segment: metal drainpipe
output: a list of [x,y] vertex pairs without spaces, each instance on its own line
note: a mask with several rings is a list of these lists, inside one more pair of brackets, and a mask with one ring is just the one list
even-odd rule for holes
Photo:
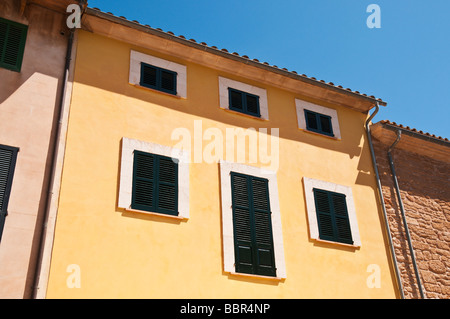
[[386,227],[387,237],[388,235],[389,244],[395,271],[396,275],[397,282],[400,294],[402,299],[404,299],[403,285],[402,284],[399,270],[396,257],[391,234],[389,226],[383,194],[378,170],[374,151],[372,141],[370,127],[370,123],[379,110],[379,106],[377,102],[376,108],[372,115],[368,118],[365,124],[366,132],[369,144],[370,151],[376,177],[377,186],[380,198],[380,202],[382,209]]
[[61,89],[61,93],[59,102],[59,106],[57,110],[58,114],[58,120],[56,132],[52,153],[52,163],[50,176],[49,180],[49,184],[47,186],[47,198],[45,211],[45,215],[43,221],[41,233],[41,237],[39,243],[39,248],[38,263],[35,270],[33,290],[32,294],[32,298],[35,298],[37,291],[37,287],[39,276],[40,268],[42,260],[43,248],[43,244],[45,239],[47,224],[48,213],[51,201],[53,194],[52,190],[53,188],[54,177],[56,168],[56,158],[58,146],[60,138],[61,127],[63,123],[62,114],[63,103],[64,103],[66,87],[67,83],[70,64],[74,33],[74,30],[71,29],[70,31],[66,53],[64,73]]
[[389,160],[390,167],[399,204],[401,213],[406,235],[409,248],[416,277],[417,283],[422,299],[425,299],[424,293],[423,291],[419,273],[416,261],[414,250],[412,244],[408,226],[404,209],[403,202],[401,196],[394,164],[391,154],[391,152],[401,139],[401,130],[397,130],[397,137],[393,144],[390,147],[387,152]]
[[[39,240],[38,249],[37,264],[34,271],[35,271],[33,280],[34,280],[31,294],[31,298],[35,299],[38,292],[39,274],[41,270],[43,254],[44,252],[44,244],[46,233],[48,216],[53,195],[54,195],[52,191],[54,183],[56,170],[58,147],[61,136],[61,130],[63,123],[63,107],[66,96],[66,89],[69,76],[70,66],[72,58],[72,50],[74,39],[75,28],[69,30],[69,36],[66,51],[64,71],[62,80],[60,100],[59,101],[57,111],[58,112],[57,116],[58,120],[52,153],[52,161],[49,182],[47,186],[47,195],[45,213],[41,227],[41,236]],[[87,5],[87,0],[79,0],[78,3],[81,9],[81,17],[84,13]]]

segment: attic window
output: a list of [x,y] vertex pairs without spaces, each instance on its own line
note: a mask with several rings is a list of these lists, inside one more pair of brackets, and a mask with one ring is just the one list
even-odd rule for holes
[[177,84],[177,73],[169,70],[150,65],[145,63],[141,63],[141,74],[140,85],[146,87],[154,89],[171,94],[176,95],[177,93],[176,88]]

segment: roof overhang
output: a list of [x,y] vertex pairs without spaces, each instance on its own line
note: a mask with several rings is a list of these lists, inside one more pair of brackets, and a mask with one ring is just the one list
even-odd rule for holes
[[329,83],[321,81],[264,63],[234,53],[230,53],[224,49],[220,50],[214,47],[208,46],[204,43],[198,43],[194,40],[188,40],[181,36],[176,36],[172,33],[152,28],[147,25],[143,25],[135,21],[130,21],[123,17],[118,17],[110,13],[106,13],[97,9],[87,8],[82,20],[82,29],[147,49],[174,56],[221,71],[293,92],[299,95],[312,100],[322,101],[336,105],[341,105],[365,113],[378,104],[386,107],[387,103],[379,99]]
[[401,137],[400,141],[396,146],[396,147],[410,152],[429,157],[443,162],[450,163],[450,141],[441,137],[438,137],[409,128],[387,121],[381,121],[371,126],[371,132],[374,138],[375,138],[385,145],[390,146],[393,144],[397,137],[397,132],[401,130]]

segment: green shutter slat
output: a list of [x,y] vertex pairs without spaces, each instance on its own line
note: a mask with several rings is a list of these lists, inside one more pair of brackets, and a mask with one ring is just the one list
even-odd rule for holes
[[336,236],[334,227],[333,222],[331,207],[329,200],[328,193],[324,191],[314,190],[315,201],[316,205],[316,209],[320,238],[326,240],[335,240]]
[[331,196],[333,205],[336,223],[338,241],[348,243],[353,243],[350,225],[348,216],[348,212],[346,202],[346,197],[341,194],[333,194],[332,192]]
[[273,276],[276,275],[270,207],[268,188],[268,180],[262,179],[247,175],[231,172],[233,220],[235,248],[236,272]]
[[319,115],[320,121],[320,130],[325,133],[330,135],[334,132],[332,131],[331,118],[328,116]]
[[13,153],[11,150],[1,149],[0,150],[0,211],[3,211],[4,204],[7,191],[8,180]]
[[177,73],[172,71],[161,68],[144,63],[141,63],[141,74],[140,85],[146,87],[154,89],[175,95],[177,94]]
[[319,133],[330,136],[334,136],[332,125],[331,118],[330,116],[318,113],[308,110],[305,109],[304,112],[306,122],[306,126],[307,130]]
[[144,210],[153,210],[155,206],[155,159],[153,155],[141,152],[135,151],[134,154],[133,179],[132,206],[134,208]]
[[5,49],[3,60],[3,62],[12,66],[16,66],[17,65],[17,61],[19,57],[19,53],[21,41],[22,31],[21,29],[14,26],[10,26],[7,39],[7,45]]
[[307,128],[311,130],[318,130],[319,127],[317,121],[315,113],[308,111],[305,110],[305,114],[306,118]]
[[151,67],[147,65],[143,65],[141,71],[141,85],[146,86],[156,87],[157,81],[157,69],[153,67]]
[[236,111],[254,116],[260,117],[259,96],[248,93],[234,89],[228,87],[229,93],[229,108]]
[[258,97],[256,96],[246,94],[246,108],[247,112],[255,114],[259,114],[259,108]]
[[133,181],[132,202],[132,208],[148,211],[174,215],[178,215],[178,163],[167,157],[138,151],[134,151]]
[[234,108],[234,109],[242,111],[243,109],[243,98],[242,93],[235,90],[230,90],[229,93],[230,108]]
[[4,21],[0,20],[0,61],[3,61],[3,53],[5,49],[6,38],[8,29],[8,24]]
[[0,145],[0,242],[1,240],[2,234],[5,220],[7,213],[8,204],[11,190],[12,184],[16,161],[17,156],[18,148],[2,145]]
[[161,72],[161,88],[164,90],[171,92],[176,91],[176,74],[172,72],[168,72],[163,70]]
[[353,243],[347,208],[345,195],[318,189],[313,189],[316,209],[319,232],[319,236],[321,239],[351,244]]
[[145,206],[150,209],[154,206],[153,201],[154,200],[153,196],[154,190],[153,192],[154,185],[152,181],[148,181],[140,180],[139,179],[135,181],[135,204]]
[[157,168],[158,172],[157,189],[156,188],[157,196],[156,200],[157,202],[157,209],[159,212],[174,215],[178,215],[178,164],[171,158],[161,156],[157,156],[158,164]]
[[27,32],[27,26],[15,22],[0,18],[0,66],[14,71],[20,71],[21,68],[24,50]]

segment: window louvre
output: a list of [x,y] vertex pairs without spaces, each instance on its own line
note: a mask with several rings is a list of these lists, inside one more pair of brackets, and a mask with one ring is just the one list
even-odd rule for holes
[[135,209],[174,215],[178,215],[178,163],[169,157],[137,151],[134,152],[133,187],[131,208]]
[[2,235],[5,218],[7,214],[7,210],[10,194],[17,156],[18,148],[0,145],[0,241]]
[[141,63],[141,76],[140,85],[146,87],[154,89],[175,95],[177,94],[177,84],[176,86],[177,73],[169,70],[164,69],[144,63]]
[[271,218],[268,187],[268,180],[247,175],[231,172],[232,197],[235,252],[235,264],[236,272],[262,275],[269,276],[276,276]]
[[318,113],[308,110],[305,109],[304,112],[305,112],[306,126],[308,130],[326,135],[330,136],[334,136],[332,125],[331,118],[330,116]]
[[228,87],[229,93],[229,108],[236,111],[254,116],[260,117],[259,96],[248,93],[234,89]]
[[20,72],[21,68],[27,32],[28,26],[21,24],[1,18],[0,19],[0,67],[1,67],[15,71]]
[[353,244],[353,242],[347,208],[346,201],[346,196],[343,194],[336,193],[318,189],[313,189],[318,223],[319,231],[319,235],[321,239],[344,243]]

